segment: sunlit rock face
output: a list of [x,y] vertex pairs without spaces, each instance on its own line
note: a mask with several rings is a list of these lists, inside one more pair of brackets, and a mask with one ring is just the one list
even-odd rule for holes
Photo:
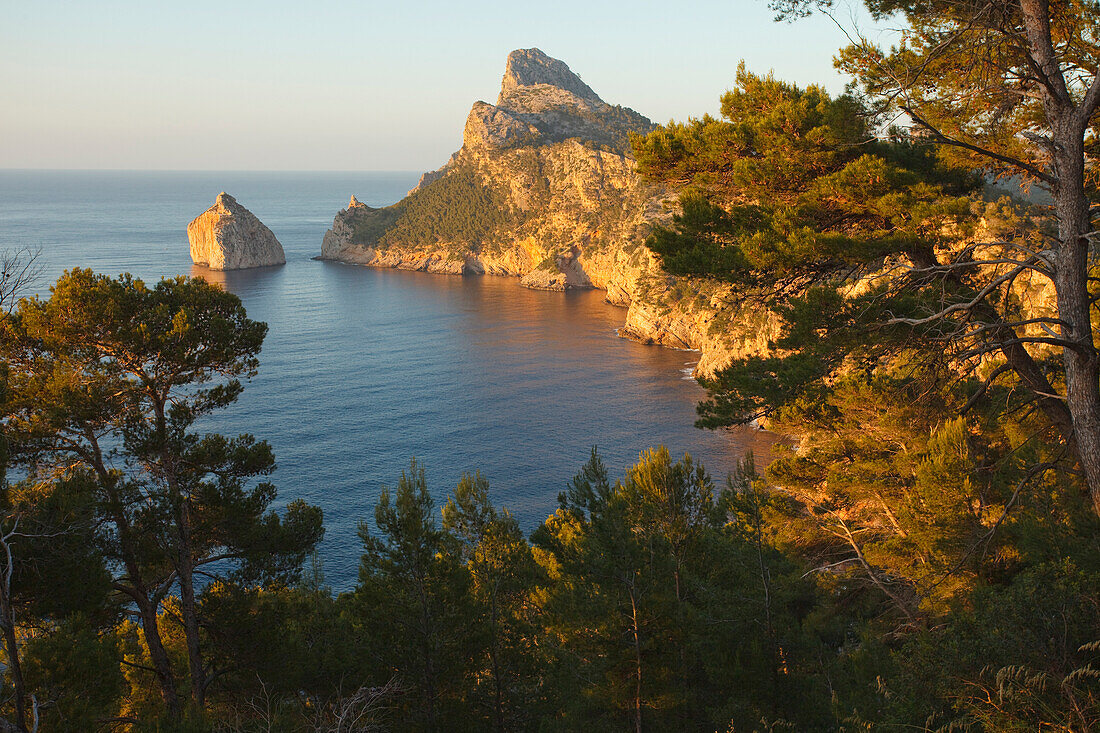
[[544,85],[569,93],[582,100],[603,104],[598,95],[562,62],[548,56],[537,48],[514,50],[508,57],[498,104],[502,106],[511,93],[524,88]]
[[226,192],[222,192],[218,196],[214,205],[190,222],[187,229],[191,256],[194,263],[216,270],[233,270],[286,264],[285,255],[282,246],[270,229]]
[[608,302],[630,308],[622,335],[668,346],[701,350],[700,373],[711,373],[734,357],[757,349],[773,335],[768,324],[755,323],[751,334],[738,333],[732,305],[710,284],[669,277],[643,242],[654,224],[669,224],[677,199],[668,190],[641,180],[629,145],[630,133],[645,134],[656,128],[650,120],[629,108],[607,104],[565,64],[534,48],[510,53],[496,103],[475,102],[464,125],[462,146],[442,168],[425,174],[406,198],[394,205],[375,209],[354,200],[335,218],[322,243],[320,258],[373,266],[452,274],[514,275],[528,288],[552,290],[595,288],[606,290]]
[[464,126],[463,145],[442,168],[425,174],[406,199],[391,207],[373,208],[354,201],[338,215],[323,241],[321,258],[437,272],[513,275],[523,277],[525,285],[538,288],[602,287],[611,278],[614,303],[627,304],[630,299],[616,275],[594,272],[602,267],[643,266],[650,257],[639,249],[649,221],[669,216],[662,204],[669,196],[665,190],[643,184],[635,172],[627,135],[632,132],[647,133],[655,125],[633,110],[607,104],[565,64],[536,49],[521,49],[510,53],[496,103],[474,102]]

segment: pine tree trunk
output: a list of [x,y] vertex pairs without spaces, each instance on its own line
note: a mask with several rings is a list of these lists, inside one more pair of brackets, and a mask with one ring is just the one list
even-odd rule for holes
[[192,548],[189,503],[184,496],[181,500],[180,520],[180,555],[179,568],[181,595],[181,609],[188,653],[191,682],[191,701],[199,712],[204,709],[206,680],[200,645],[198,615],[194,589],[193,552]]
[[1082,470],[1095,510],[1100,514],[1100,371],[1092,327],[1088,289],[1089,212],[1090,204],[1084,188],[1084,136],[1092,117],[1095,103],[1088,96],[1079,104],[1069,90],[1052,36],[1049,0],[1018,0],[1029,53],[1044,80],[1041,89],[1043,109],[1051,132],[1051,172],[1054,182],[1052,189],[1059,241],[1052,265],[1062,337],[1072,345],[1063,348],[1066,406],[1072,418],[1075,456]]
[[174,721],[182,720],[182,710],[177,693],[175,677],[160,635],[157,614],[158,602],[152,600],[143,579],[132,539],[129,521],[121,499],[115,491],[114,480],[107,469],[94,433],[88,436],[93,452],[90,463],[107,497],[107,512],[117,529],[121,555],[127,573],[129,584],[116,584],[116,589],[126,592],[135,602],[141,619],[143,634],[169,718]]
[[1064,123],[1066,130],[1055,129],[1056,167],[1059,179],[1054,189],[1055,210],[1058,222],[1060,240],[1055,263],[1055,285],[1062,328],[1062,337],[1074,345],[1064,349],[1064,363],[1066,379],[1066,403],[1072,417],[1077,458],[1084,475],[1096,511],[1100,514],[1100,367],[1092,328],[1088,288],[1089,212],[1090,203],[1084,191],[1084,166],[1083,129],[1071,120]]
[[146,601],[137,601],[142,624],[143,634],[158,681],[169,718],[174,721],[182,720],[182,709],[175,685],[175,678],[172,672],[168,656],[161,639],[155,605]]
[[628,590],[631,604],[632,624],[636,669],[635,674],[634,719],[636,733],[642,733],[642,717],[641,698],[642,676],[643,672],[638,613],[633,577],[628,586]]
[[9,593],[10,588],[0,588],[0,626],[3,630],[3,640],[8,663],[8,669],[14,689],[15,728],[23,732],[27,731],[26,722],[26,693],[15,629],[14,618]]
[[194,553],[189,498],[180,489],[175,465],[176,459],[169,447],[165,412],[166,398],[155,391],[150,391],[150,398],[154,406],[156,435],[159,446],[159,469],[167,484],[170,497],[178,504],[176,518],[179,543],[177,565],[181,595],[181,612],[185,635],[191,684],[190,695],[193,706],[200,714],[204,708],[206,682],[200,646],[198,617],[194,586]]

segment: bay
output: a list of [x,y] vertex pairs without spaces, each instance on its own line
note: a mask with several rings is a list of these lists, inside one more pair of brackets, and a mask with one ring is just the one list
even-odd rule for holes
[[[269,323],[259,371],[235,406],[204,423],[204,428],[230,434],[249,432],[273,444],[280,505],[299,497],[324,508],[326,535],[321,550],[327,582],[339,591],[354,585],[361,546],[356,532],[360,521],[370,521],[381,487],[393,485],[414,456],[425,467],[434,498],[441,503],[463,473],[479,470],[490,482],[494,503],[508,507],[528,531],[556,508],[556,499],[596,445],[616,478],[648,447],[665,444],[676,457],[690,451],[720,481],[747,450],[767,451],[768,438],[753,431],[702,432],[692,426],[702,389],[687,377],[697,355],[617,338],[626,310],[606,304],[600,291],[558,293],[526,290],[509,278],[448,276],[366,268],[312,260],[335,213],[354,195],[375,207],[397,202],[419,177],[417,172],[361,173],[0,171],[0,250],[27,247],[41,250],[40,293],[66,269],[83,266],[113,276],[126,271],[151,283],[162,277],[202,275],[240,296],[251,317]],[[286,266],[217,274],[191,265],[185,227],[225,189],[273,230],[286,250]]]

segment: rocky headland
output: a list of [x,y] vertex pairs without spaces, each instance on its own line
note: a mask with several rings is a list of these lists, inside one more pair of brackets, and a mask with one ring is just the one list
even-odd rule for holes
[[282,265],[286,262],[282,246],[270,229],[233,197],[222,191],[217,197],[214,205],[190,222],[187,228],[191,256],[194,263],[215,270],[230,270]]
[[337,216],[322,242],[320,259],[365,265],[452,274],[488,274],[518,277],[525,287],[552,290],[595,287],[606,291],[608,302],[629,308],[621,335],[646,342],[702,351],[697,374],[711,374],[735,356],[763,351],[774,334],[775,320],[742,311],[722,285],[668,276],[643,242],[652,225],[669,222],[677,200],[668,190],[646,183],[637,174],[629,143],[629,133],[645,134],[656,127],[650,120],[629,108],[607,104],[565,64],[534,48],[511,52],[496,103],[475,102],[466,120],[462,146],[442,168],[425,174],[405,198],[390,207],[374,208],[353,199]]

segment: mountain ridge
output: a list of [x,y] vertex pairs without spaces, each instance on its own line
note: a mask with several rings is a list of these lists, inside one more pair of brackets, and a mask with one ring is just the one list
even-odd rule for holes
[[670,191],[645,181],[637,174],[628,136],[648,133],[657,126],[635,110],[606,103],[563,63],[536,49],[520,49],[509,54],[497,104],[475,101],[465,123],[462,146],[443,167],[425,174],[404,199],[388,207],[375,208],[354,202],[337,214],[323,241],[319,259],[366,265],[459,275],[491,274],[518,277],[524,287],[551,290],[603,288],[609,303],[630,308],[620,335],[647,342],[702,351],[697,373],[710,375],[736,354],[764,351],[775,324],[755,324],[749,332],[728,326],[751,321],[751,314],[731,314],[725,288],[717,284],[668,276],[644,243],[651,226],[670,223],[677,199]]

